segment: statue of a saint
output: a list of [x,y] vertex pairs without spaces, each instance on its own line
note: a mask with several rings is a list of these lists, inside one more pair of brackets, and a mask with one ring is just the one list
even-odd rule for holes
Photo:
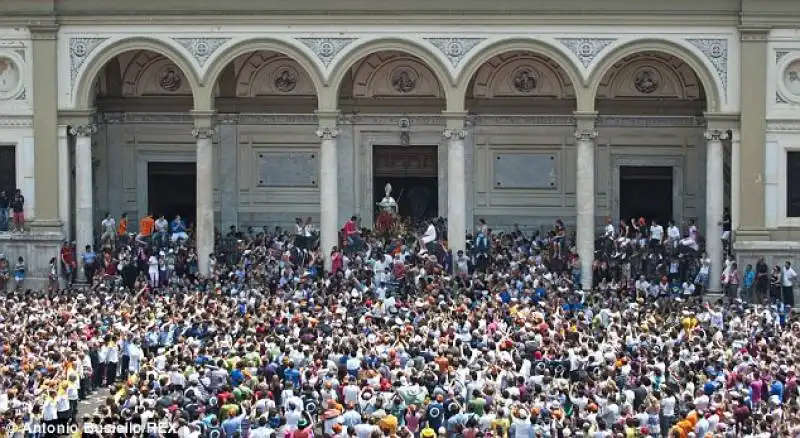
[[394,214],[397,210],[398,206],[396,200],[391,196],[392,188],[391,184],[387,183],[385,187],[385,195],[383,199],[377,204],[381,209],[382,211]]

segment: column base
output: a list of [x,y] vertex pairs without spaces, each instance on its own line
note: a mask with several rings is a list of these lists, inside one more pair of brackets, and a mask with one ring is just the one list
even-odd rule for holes
[[759,228],[740,228],[734,232],[735,239],[737,242],[756,241],[766,241],[770,240],[770,234],[768,230]]
[[[54,257],[58,258],[62,242],[63,236],[60,230],[60,222],[54,227],[45,226],[40,228],[39,224],[46,221],[37,221],[36,226],[31,222],[31,230],[23,233],[0,233],[0,253],[4,254],[9,263],[9,268],[12,272],[18,257],[22,256],[25,260],[26,270],[26,278],[23,285],[23,289],[42,289],[47,287],[49,283],[49,275],[50,259]],[[8,286],[13,288],[13,278]],[[54,229],[58,231],[46,231]]]
[[708,291],[703,294],[703,302],[708,303],[713,305],[717,304],[718,301],[723,299],[724,298],[724,294],[720,292],[714,292]]

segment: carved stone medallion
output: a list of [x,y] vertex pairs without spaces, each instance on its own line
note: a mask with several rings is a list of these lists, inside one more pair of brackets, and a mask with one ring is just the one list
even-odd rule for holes
[[786,90],[790,93],[795,97],[800,98],[800,59],[794,61],[787,65],[784,71],[783,79]]
[[159,76],[159,85],[164,91],[171,92],[175,92],[179,90],[182,83],[180,71],[177,67],[173,66],[168,66],[162,70]]
[[537,86],[537,82],[535,74],[532,70],[528,69],[522,69],[517,72],[514,76],[513,81],[514,88],[518,91],[522,93],[530,93],[534,91]]
[[408,69],[399,69],[394,72],[391,77],[392,86],[398,93],[405,94],[411,92],[416,88],[417,82],[416,75]]
[[654,70],[648,68],[644,68],[635,73],[634,78],[634,87],[640,92],[644,94],[653,94],[659,87],[660,83],[660,79],[658,75]]
[[14,97],[19,91],[21,83],[21,78],[20,69],[12,59],[8,57],[0,57],[0,99],[8,99]]
[[282,68],[278,73],[274,81],[274,85],[277,90],[284,93],[289,93],[295,89],[298,81],[298,76],[296,72],[291,69],[287,68]]

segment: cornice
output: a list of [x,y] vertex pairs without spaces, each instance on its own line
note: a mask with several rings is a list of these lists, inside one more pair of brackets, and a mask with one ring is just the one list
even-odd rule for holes
[[245,26],[260,25],[278,25],[285,26],[288,22],[295,26],[330,26],[332,22],[344,26],[364,25],[371,26],[396,25],[400,23],[412,22],[416,25],[457,25],[464,29],[464,19],[469,18],[472,26],[551,26],[560,25],[629,26],[632,22],[639,26],[671,26],[730,27],[739,25],[738,15],[729,14],[670,14],[656,15],[613,13],[603,14],[547,13],[534,13],[529,10],[514,14],[504,11],[500,13],[490,11],[483,13],[464,13],[454,14],[450,11],[440,14],[423,13],[415,14],[405,11],[401,13],[388,12],[377,15],[370,13],[346,15],[340,15],[327,11],[322,15],[305,14],[301,15],[279,13],[242,15],[223,14],[183,15],[178,16],[167,13],[136,15],[58,16],[59,24],[79,26],[154,25],[206,26],[239,25]]
[[0,128],[33,128],[33,120],[32,116],[5,116],[0,118]]

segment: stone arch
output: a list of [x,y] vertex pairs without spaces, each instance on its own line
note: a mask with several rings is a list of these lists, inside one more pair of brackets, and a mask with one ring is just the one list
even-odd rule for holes
[[334,94],[328,97],[335,109],[338,105],[338,94],[342,84],[350,69],[360,60],[370,55],[381,52],[400,52],[418,58],[434,75],[440,86],[449,109],[451,100],[453,79],[444,63],[431,49],[420,42],[411,39],[389,38],[377,38],[358,43],[342,57],[335,62],[330,71],[329,90]]
[[117,56],[125,52],[145,50],[157,53],[165,57],[177,66],[187,80],[196,104],[198,97],[200,86],[195,72],[190,61],[185,58],[178,49],[162,40],[155,38],[138,36],[116,40],[99,47],[93,53],[94,55],[87,59],[81,72],[78,73],[76,84],[73,90],[73,100],[76,108],[92,108],[95,89],[94,84],[104,66]]
[[238,57],[251,52],[268,51],[278,53],[290,58],[300,66],[314,85],[315,92],[319,99],[325,84],[322,73],[317,63],[300,48],[288,42],[279,39],[268,38],[250,39],[237,42],[232,45],[220,47],[217,52],[222,54],[211,61],[201,83],[206,84],[205,91],[209,96],[203,96],[212,102],[211,94],[214,88],[208,85],[216,83],[224,69]]
[[235,97],[252,97],[270,95],[297,96],[317,96],[316,86],[310,76],[301,65],[290,57],[276,52],[257,51],[248,55],[235,77]]
[[579,69],[573,61],[560,50],[550,43],[532,38],[515,38],[497,40],[481,48],[476,48],[474,53],[464,64],[457,77],[457,90],[458,98],[463,102],[466,98],[469,86],[473,78],[484,65],[494,58],[503,54],[516,51],[527,52],[546,57],[560,67],[565,73],[574,90],[576,99],[579,107],[581,101],[585,98],[582,85],[585,83]]
[[586,103],[591,106],[586,110],[594,110],[596,96],[601,83],[608,72],[618,63],[628,57],[637,53],[649,52],[664,53],[675,57],[686,63],[698,78],[704,89],[706,96],[706,112],[718,112],[722,106],[723,93],[715,75],[704,60],[688,47],[670,40],[658,39],[641,39],[627,42],[611,49],[598,60],[590,76],[588,91],[592,99]]

